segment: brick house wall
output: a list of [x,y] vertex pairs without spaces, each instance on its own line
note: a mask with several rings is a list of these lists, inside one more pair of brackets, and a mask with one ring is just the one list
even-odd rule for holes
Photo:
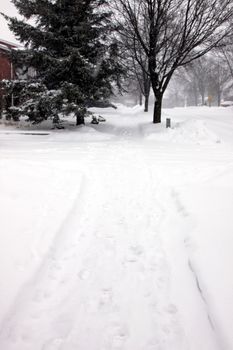
[[11,79],[12,77],[12,72],[11,63],[9,59],[6,55],[6,52],[0,49],[0,80],[7,79]]
[[17,45],[11,43],[0,39],[0,80],[5,79],[12,79],[14,78],[13,74],[14,74],[12,67],[11,61],[9,55],[11,49],[17,48]]
[[[0,80],[6,79],[9,80],[14,79],[15,75],[15,74],[10,57],[10,53],[11,49],[17,48],[17,45],[14,44],[4,40],[0,39]],[[3,97],[4,93],[5,92],[0,89],[0,112],[1,112],[3,105]]]

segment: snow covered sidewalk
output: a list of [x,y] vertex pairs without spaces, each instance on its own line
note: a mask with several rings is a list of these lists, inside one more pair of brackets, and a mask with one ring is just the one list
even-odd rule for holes
[[[0,348],[6,350],[172,350],[204,350],[231,349],[233,345],[231,330],[233,309],[232,266],[231,254],[233,225],[230,214],[232,207],[233,148],[231,144],[223,145],[224,132],[217,136],[212,128],[203,133],[203,121],[196,124],[198,131],[187,141],[188,124],[181,129],[168,131],[163,135],[162,127],[151,127],[140,110],[120,109],[121,119],[110,110],[105,112],[109,123],[77,131],[56,133],[49,135],[19,139],[18,135],[5,135],[1,144],[0,169],[0,188],[4,196],[0,198],[1,218],[4,222],[4,228],[0,236],[2,250],[0,276],[3,286],[0,301],[1,308],[0,313]],[[217,187],[224,203],[223,212],[219,212],[220,206],[213,206],[213,189]],[[218,256],[217,248],[222,241],[223,253]],[[224,269],[226,277],[221,279],[222,291],[218,287]],[[228,298],[227,307],[223,305],[223,297]],[[17,219],[11,221],[11,214],[18,214]],[[203,120],[207,111],[203,109]]]

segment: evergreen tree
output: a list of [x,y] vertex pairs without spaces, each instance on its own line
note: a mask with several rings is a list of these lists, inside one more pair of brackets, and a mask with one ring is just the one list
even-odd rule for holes
[[[88,104],[94,101],[108,98],[112,92],[112,84],[115,80],[119,86],[123,71],[117,59],[118,49],[112,35],[114,29],[111,19],[111,14],[108,10],[106,0],[11,0],[25,20],[4,16],[8,20],[9,26],[16,36],[25,45],[25,50],[15,51],[13,59],[17,67],[33,67],[36,73],[34,77],[20,82],[18,81],[8,84],[9,91],[14,93],[17,88],[17,99],[20,106],[19,113],[28,115],[29,119],[38,122],[52,116],[56,121],[60,112],[66,113],[75,112],[77,124],[84,123],[84,118]],[[17,113],[14,107],[14,115]],[[32,18],[33,24],[29,23]]]

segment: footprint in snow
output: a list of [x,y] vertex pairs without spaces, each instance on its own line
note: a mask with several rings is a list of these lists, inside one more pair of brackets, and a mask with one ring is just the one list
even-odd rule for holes
[[78,273],[78,277],[82,280],[87,280],[89,278],[90,274],[91,273],[87,270],[84,269],[82,270]]
[[100,308],[104,308],[112,305],[113,298],[112,291],[111,289],[106,288],[102,290],[101,295],[99,301],[99,306]]
[[109,330],[108,338],[106,344],[106,348],[105,346],[104,350],[123,350],[126,342],[129,337],[129,330],[127,326],[125,325],[118,324],[114,324]]
[[171,195],[173,199],[178,212],[185,218],[189,216],[189,214],[186,210],[186,209],[181,202],[179,195],[175,190],[172,190],[171,193]]
[[176,314],[177,313],[177,309],[175,305],[173,304],[169,304],[165,309],[168,313],[172,314]]
[[132,263],[133,263],[137,262],[140,257],[141,256],[142,256],[144,252],[142,247],[139,245],[135,245],[137,246],[133,246],[129,247],[129,251],[125,259],[125,262]]
[[63,342],[64,341],[60,338],[55,338],[57,339],[51,339],[43,345],[42,350],[59,350]]
[[143,248],[139,245],[135,245],[137,246],[131,246],[130,249],[133,254],[137,256],[141,256],[143,253]]

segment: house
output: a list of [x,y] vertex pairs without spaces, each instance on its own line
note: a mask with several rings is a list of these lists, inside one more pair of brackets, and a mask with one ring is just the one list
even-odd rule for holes
[[[15,44],[2,39],[0,39],[0,81],[5,79],[10,80],[14,79],[15,77],[15,71],[13,65],[11,61],[10,54],[11,50],[14,49],[18,48],[18,45]],[[4,92],[1,88],[0,91],[0,113],[1,113],[3,106],[4,101],[3,96],[4,96]]]
[[9,54],[11,50],[16,48],[18,47],[17,45],[7,41],[0,39],[0,80],[7,79],[14,79],[14,71],[12,63],[10,59],[10,55]]

